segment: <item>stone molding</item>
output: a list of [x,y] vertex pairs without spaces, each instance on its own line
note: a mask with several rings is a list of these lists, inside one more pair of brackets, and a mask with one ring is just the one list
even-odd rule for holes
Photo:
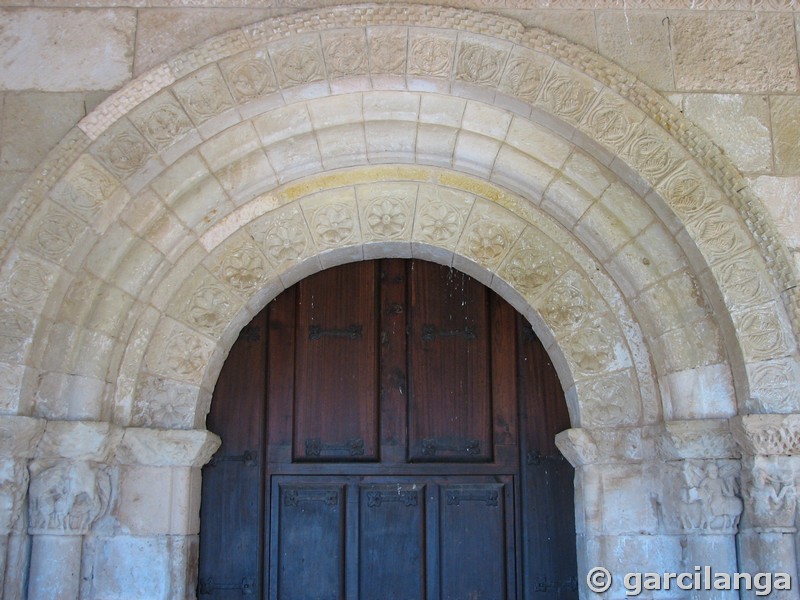
[[699,419],[693,420],[671,421],[651,426],[607,429],[571,428],[556,435],[556,443],[559,449],[574,467],[596,464],[604,464],[681,461],[692,460],[739,460],[740,451],[731,433],[728,419]]
[[29,417],[2,415],[0,419],[0,453],[6,458],[22,461],[33,459],[40,464],[53,463],[61,461],[89,462],[138,466],[179,467],[201,467],[207,463],[220,444],[219,437],[207,430],[177,430],[122,427],[106,422],[84,421],[51,421]]
[[200,467],[206,464],[221,444],[219,437],[209,431],[201,430],[162,430],[139,428],[125,428],[116,457],[118,464],[164,467],[182,466]]
[[[528,0],[522,1],[508,2],[508,8],[526,9],[583,10],[593,10],[624,9],[629,13],[634,14],[640,10],[673,10],[702,12],[717,11],[765,12],[800,12],[800,3],[784,0],[638,0],[633,6],[623,4],[620,0]],[[132,0],[121,3],[116,0],[93,0],[77,2],[76,0],[47,0],[47,8],[103,8],[136,7],[159,8],[186,8],[185,0]],[[247,9],[251,10],[285,8],[285,4],[279,0],[203,0],[193,6],[208,8]],[[460,0],[456,3],[463,9],[479,10],[498,7],[496,3],[490,0]],[[4,7],[31,7],[30,0],[5,0]],[[313,6],[313,2],[296,2],[292,6],[305,7]],[[389,3],[388,0],[377,0],[376,4]]]
[[728,419],[714,419],[712,420],[690,420],[666,422],[659,438],[659,453],[664,460],[710,459],[737,459],[740,455],[740,450],[737,446],[731,433]]

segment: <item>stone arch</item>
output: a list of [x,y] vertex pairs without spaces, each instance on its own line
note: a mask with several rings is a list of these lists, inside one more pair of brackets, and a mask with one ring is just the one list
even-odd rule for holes
[[[237,331],[279,290],[318,268],[363,257],[417,255],[452,264],[494,287],[530,319],[557,361],[576,429],[563,439],[572,463],[631,462],[654,454],[662,421],[697,420],[685,430],[671,429],[657,448],[670,460],[733,459],[726,419],[746,413],[792,413],[798,409],[797,276],[765,213],[730,163],[709,140],[657,94],[601,57],[540,30],[526,29],[513,20],[453,9],[417,6],[344,7],[269,20],[215,38],[130,82],[75,127],[16,196],[3,223],[0,322],[0,364],[5,382],[3,412],[49,420],[105,423],[106,444],[126,460],[152,466],[154,460],[137,441],[149,429],[202,429],[213,382]],[[453,238],[427,239],[420,222],[442,199],[459,215]],[[287,256],[294,240],[305,239],[303,251],[284,262],[269,243],[276,226],[288,237]],[[369,209],[378,206],[398,221],[381,233],[370,224]],[[711,450],[696,441],[702,435],[718,440]],[[207,446],[189,462],[201,465]],[[659,530],[647,523],[636,531]]]
[[[515,21],[441,8],[420,27],[422,7],[356,7],[263,22],[220,36],[137,79],[104,103],[73,130],[11,207],[8,236],[24,252],[7,254],[8,313],[26,296],[25,282],[45,283],[48,290],[76,285],[71,275],[101,274],[81,292],[98,299],[92,311],[103,310],[103,299],[135,303],[143,265],[164,270],[159,253],[170,262],[189,241],[254,191],[241,186],[234,192],[219,179],[258,169],[261,187],[348,164],[389,162],[441,164],[491,180],[562,211],[562,224],[575,226],[578,215],[564,214],[557,195],[579,198],[590,207],[599,199],[559,169],[559,147],[580,149],[594,175],[600,169],[646,200],[666,235],[674,235],[692,277],[711,284],[702,286],[723,325],[725,351],[733,361],[742,412],[783,412],[794,409],[791,384],[797,374],[796,347],[788,316],[794,312],[791,269],[770,225],[734,170],[707,140],[654,93],[598,57],[538,30],[525,30]],[[36,337],[61,354],[64,340],[76,347],[117,345],[120,325],[112,332],[60,323],[59,309],[32,302],[6,319],[5,367],[29,402],[18,410],[30,413],[31,387],[24,391],[25,363],[59,377],[45,377],[45,386],[61,397],[68,387],[106,397],[105,383],[114,384],[109,364],[82,369],[29,344]],[[296,118],[299,109],[321,113],[272,139],[267,131],[260,139],[267,156],[213,156],[213,144],[246,120]],[[177,240],[142,239],[116,217],[142,198],[167,206],[161,221],[177,217],[179,225],[161,223]],[[113,246],[120,263],[129,262],[128,281],[103,281],[110,275],[83,263],[97,255],[108,258],[104,244]],[[631,297],[652,281],[633,281],[631,265],[610,267]],[[424,114],[420,98],[446,94],[456,111]],[[363,104],[346,112],[365,133],[363,148],[353,134],[354,124],[331,113],[350,97]],[[102,407],[63,416],[107,418]],[[614,245],[612,240],[589,240],[588,246]],[[100,296],[90,288],[111,284]],[[354,149],[341,147],[349,139],[357,140]],[[674,372],[708,365],[685,364]],[[164,186],[183,186],[183,195]],[[217,159],[216,168],[202,163]]]

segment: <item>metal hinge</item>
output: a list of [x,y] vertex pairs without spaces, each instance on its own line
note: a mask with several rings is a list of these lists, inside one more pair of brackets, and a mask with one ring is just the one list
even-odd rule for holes
[[212,579],[204,580],[200,580],[198,586],[198,595],[211,595],[217,590],[241,590],[241,596],[251,596],[255,595],[255,578],[251,577],[244,577],[240,583],[217,583]]
[[207,466],[212,467],[216,466],[219,462],[242,462],[246,466],[250,467],[258,465],[258,457],[257,452],[249,450],[240,455],[220,456],[213,456]]

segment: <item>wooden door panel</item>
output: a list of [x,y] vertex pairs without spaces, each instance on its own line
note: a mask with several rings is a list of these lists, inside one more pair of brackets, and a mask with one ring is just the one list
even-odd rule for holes
[[[439,561],[442,600],[505,600],[509,598],[508,590],[510,578],[507,541],[508,517],[513,518],[513,512],[507,508],[509,492],[503,483],[472,484],[448,484],[441,487],[439,514],[440,524],[439,539],[441,555]],[[509,555],[513,557],[513,549]]]
[[424,570],[425,560],[425,484],[396,484],[360,485],[360,499],[359,503],[360,523],[358,551],[359,600],[385,600],[388,596],[395,600],[425,600]]
[[569,600],[577,597],[575,530],[573,499],[574,469],[563,457],[555,445],[554,438],[557,433],[569,427],[569,416],[557,376],[542,345],[522,318],[518,315],[518,365],[521,406],[520,422],[522,463],[520,477],[522,497],[523,571],[528,596],[545,600]]
[[296,343],[294,427],[294,459],[302,461],[342,460],[347,461],[374,460],[378,459],[378,397],[377,269],[374,263],[361,262],[323,271],[298,283]]
[[484,286],[460,272],[430,263],[412,262],[410,274],[410,304],[409,369],[410,387],[409,412],[409,459],[416,462],[453,461],[487,462],[492,458],[492,422],[487,290]]
[[319,273],[284,292],[244,330],[231,351],[215,390],[208,425],[224,442],[214,461],[204,469],[199,600],[252,597],[274,600],[384,600],[388,595],[397,600],[515,600],[523,598],[577,599],[572,469],[554,447],[554,434],[570,426],[562,390],[544,349],[521,317],[506,303],[466,275],[430,263],[389,260],[349,265]]
[[266,315],[261,313],[243,330],[233,347],[218,379],[215,394],[227,398],[228,402],[213,402],[208,418],[208,427],[221,436],[223,443],[208,465],[203,468],[203,483],[201,505],[201,520],[203,524],[203,543],[200,548],[198,593],[202,600],[225,600],[242,597],[242,592],[260,595],[263,529],[260,525],[264,499],[263,476],[264,396]]
[[275,554],[273,562],[274,579],[272,600],[344,600],[345,593],[345,486],[332,484],[319,485],[307,484],[278,484],[273,499],[273,517],[272,527],[277,539],[273,547]]

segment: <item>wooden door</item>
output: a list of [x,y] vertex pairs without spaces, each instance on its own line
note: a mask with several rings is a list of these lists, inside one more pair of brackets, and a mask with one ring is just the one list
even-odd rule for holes
[[552,444],[554,433],[569,426],[563,395],[543,349],[519,315],[491,291],[458,271],[419,261],[389,260],[350,264],[313,275],[282,294],[243,331],[221,373],[209,417],[209,428],[221,435],[224,443],[203,475],[199,593],[201,598],[259,597],[274,600],[367,600],[371,599],[430,600],[577,598],[571,470]]

